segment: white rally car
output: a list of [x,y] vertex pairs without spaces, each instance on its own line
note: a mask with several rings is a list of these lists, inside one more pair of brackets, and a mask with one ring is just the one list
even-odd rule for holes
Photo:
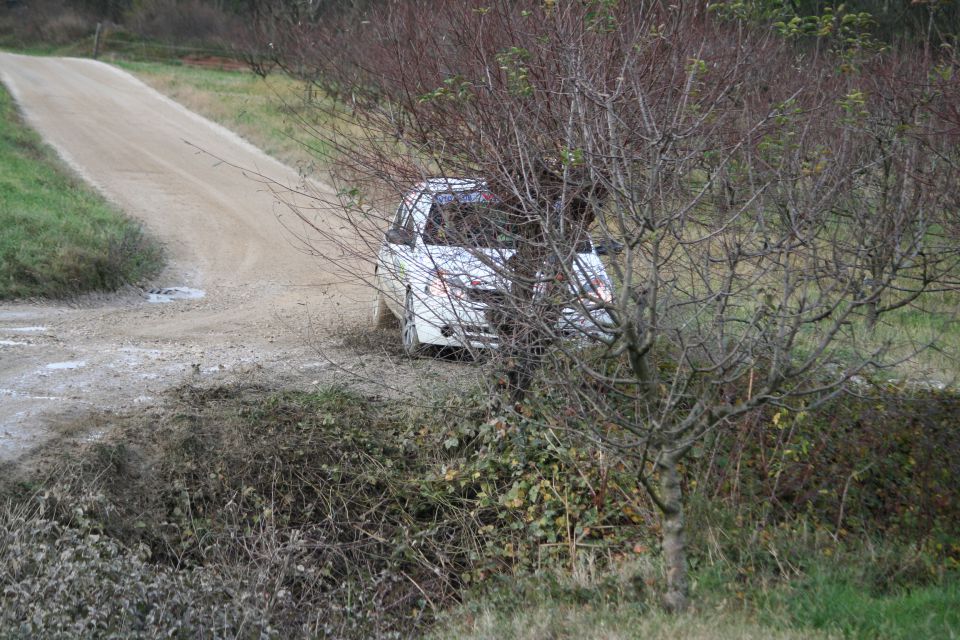
[[[430,179],[417,184],[403,199],[384,238],[375,269],[376,296],[372,318],[377,325],[383,325],[395,316],[400,320],[403,348],[408,355],[416,355],[426,345],[478,348],[496,348],[500,344],[494,316],[497,306],[503,304],[509,287],[504,278],[504,266],[515,251],[516,237],[512,234],[498,200],[481,181],[462,179]],[[578,247],[574,268],[578,281],[569,290],[578,292],[577,304],[564,306],[559,325],[564,336],[581,337],[600,334],[609,317],[602,309],[603,303],[610,301],[610,283],[596,251],[587,240]]]

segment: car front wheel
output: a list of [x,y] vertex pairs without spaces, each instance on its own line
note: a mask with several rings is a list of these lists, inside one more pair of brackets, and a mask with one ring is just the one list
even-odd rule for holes
[[422,352],[423,346],[419,339],[416,324],[416,316],[414,312],[414,302],[412,292],[408,290],[406,294],[403,317],[401,325],[401,335],[404,352],[411,357],[418,355]]
[[375,328],[384,328],[390,326],[396,326],[396,318],[387,305],[385,295],[381,289],[377,286],[371,316],[372,323]]

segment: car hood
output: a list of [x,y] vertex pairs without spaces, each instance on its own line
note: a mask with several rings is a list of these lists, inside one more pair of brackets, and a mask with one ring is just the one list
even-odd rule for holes
[[465,285],[480,288],[500,288],[504,282],[503,276],[499,274],[509,258],[514,255],[515,251],[504,249],[461,248],[463,247],[427,245],[424,251],[424,265],[430,272],[442,271],[450,278],[462,280]]
[[[459,280],[465,286],[484,289],[499,289],[508,288],[508,282],[503,273],[503,268],[507,261],[514,255],[516,251],[505,249],[468,248],[448,246],[426,245],[424,249],[423,267],[432,277],[438,270],[445,273],[448,279]],[[584,284],[593,276],[606,276],[604,266],[593,252],[578,254],[576,270]]]

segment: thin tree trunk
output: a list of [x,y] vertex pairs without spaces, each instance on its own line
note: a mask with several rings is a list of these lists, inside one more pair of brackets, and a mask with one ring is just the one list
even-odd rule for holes
[[867,328],[871,330],[875,328],[879,317],[879,301],[875,300],[867,304],[867,309],[866,322]]
[[686,542],[681,481],[675,458],[667,456],[659,463],[660,485],[663,516],[662,529],[662,545],[667,581],[667,590],[664,600],[665,607],[671,612],[680,612],[687,609],[689,602],[689,590],[686,553]]

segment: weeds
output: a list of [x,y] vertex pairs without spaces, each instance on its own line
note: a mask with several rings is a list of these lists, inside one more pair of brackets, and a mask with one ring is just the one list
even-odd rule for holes
[[[764,443],[743,443],[735,494],[730,471],[720,474],[705,453],[687,471],[694,496],[690,512],[696,614],[671,618],[659,609],[662,568],[655,542],[657,521],[621,462],[605,457],[558,419],[549,397],[517,414],[491,415],[479,394],[438,395],[419,405],[360,396],[340,388],[278,394],[259,387],[184,387],[176,390],[173,409],[160,419],[128,415],[112,440],[93,445],[56,482],[34,485],[36,496],[7,507],[1,559],[68,550],[82,560],[83,581],[70,578],[55,561],[0,573],[5,595],[0,633],[38,634],[50,629],[93,630],[94,613],[120,635],[176,628],[172,611],[199,626],[220,615],[210,637],[269,634],[347,638],[405,637],[430,631],[434,637],[495,638],[573,637],[666,638],[934,637],[958,630],[949,602],[956,597],[956,571],[944,531],[956,531],[951,510],[942,513],[936,529],[887,527],[885,540],[869,527],[883,514],[858,506],[865,486],[849,492],[847,513],[864,521],[841,532],[832,527],[837,507],[818,503],[826,518],[800,504],[780,502],[775,509],[757,507],[770,489],[762,462],[772,458]],[[830,478],[846,455],[863,444],[848,436],[843,445],[804,460],[810,478]],[[816,434],[821,415],[796,427],[780,448]],[[946,461],[953,451],[937,431],[928,432]],[[897,479],[901,492],[926,481],[922,474]],[[876,398],[859,407],[864,419],[879,410]],[[886,421],[877,424],[895,441],[898,430]],[[161,593],[156,605],[144,604],[142,593]],[[28,614],[39,627],[15,627]],[[65,585],[60,591],[45,590],[55,579]],[[104,610],[89,604],[114,598]],[[129,605],[141,613],[122,614]]]
[[744,640],[830,638],[826,633],[785,629],[775,621],[760,622],[746,615],[719,607],[679,616],[666,614],[649,600],[647,583],[659,580],[659,568],[646,563],[621,565],[617,571],[579,571],[572,575],[547,572],[514,580],[496,580],[468,598],[466,603],[446,613],[439,627],[430,634],[430,638],[529,640],[543,638],[646,639],[697,639],[736,638]]
[[946,568],[960,568],[960,541],[956,534],[960,516],[955,480],[960,472],[960,451],[954,443],[959,399],[955,393],[891,387],[863,388],[812,413],[770,409],[741,419],[732,438],[720,439],[698,451],[690,470],[703,500],[718,501],[743,511],[750,520],[759,513],[755,505],[762,502],[764,521],[773,525],[802,515],[809,524],[838,538],[853,534],[881,532],[896,539],[921,541],[939,554]]
[[93,446],[83,459],[75,491],[101,486],[106,502],[98,521],[104,536],[149,549],[151,560],[162,566],[204,568],[230,573],[252,570],[257,589],[272,594],[266,613],[271,625],[300,634],[351,637],[402,635],[421,628],[460,597],[465,585],[485,583],[490,577],[571,562],[586,553],[602,562],[631,552],[640,531],[623,512],[623,501],[613,492],[603,499],[586,488],[599,474],[586,446],[562,447],[541,429],[489,418],[476,397],[437,397],[421,408],[364,398],[334,387],[311,394],[268,394],[255,388],[179,389],[177,408],[162,424],[150,426],[150,440],[142,440],[143,425],[133,425],[118,442]]

